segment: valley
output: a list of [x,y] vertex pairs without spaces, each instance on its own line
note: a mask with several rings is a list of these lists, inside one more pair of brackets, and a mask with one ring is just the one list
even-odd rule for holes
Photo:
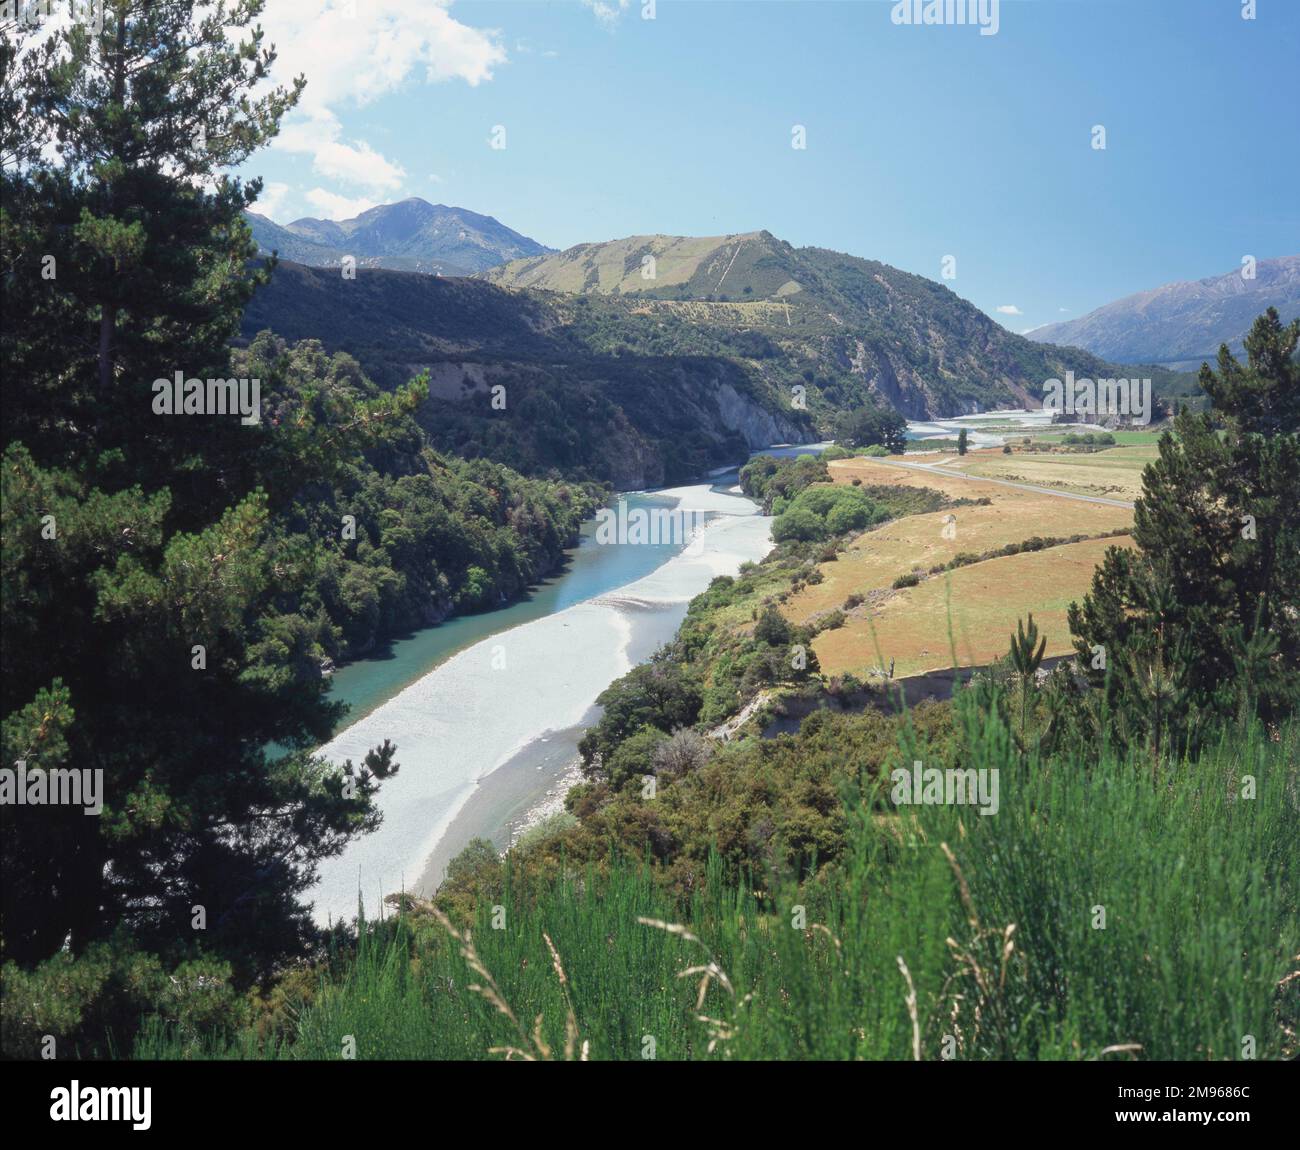
[[[1167,1060],[1243,1121],[1285,1099],[1261,1087],[1300,1044],[1300,283],[1286,108],[1298,29],[1287,5],[931,2],[904,19],[886,3],[304,3],[116,0],[0,11],[0,349],[6,400],[1,406],[0,1055],[21,1079],[14,1109],[39,1121],[124,1121],[120,1109],[69,1110],[88,1062],[121,1060],[140,1126],[170,1137],[375,1136],[374,1103],[431,1074],[400,1061],[851,1062],[923,1114],[935,1091],[915,1062],[1016,1063],[980,1074],[1058,1100],[1079,1130],[1114,1131],[1115,1085]],[[337,1083],[333,1107],[285,1107],[296,1085]],[[1143,60],[1144,84],[1114,90],[1115,55]],[[1092,1073],[1034,1071],[1046,1061],[1107,1063]]]

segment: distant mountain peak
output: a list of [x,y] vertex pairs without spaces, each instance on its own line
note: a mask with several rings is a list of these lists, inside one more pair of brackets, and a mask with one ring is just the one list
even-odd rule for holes
[[345,256],[353,256],[360,265],[446,275],[464,275],[480,272],[512,259],[546,255],[552,250],[502,224],[494,218],[462,208],[431,203],[417,196],[371,208],[351,218],[337,221],[303,217],[283,226],[256,212],[245,213],[261,250],[276,251],[284,258],[316,267],[337,267]]
[[1179,368],[1193,368],[1205,360],[1214,360],[1221,343],[1238,353],[1254,319],[1270,306],[1277,307],[1285,322],[1300,315],[1300,255],[1258,260],[1252,280],[1244,278],[1241,269],[1203,279],[1169,283],[1106,304],[1077,319],[1044,325],[1026,335],[1037,342],[1079,347],[1118,363],[1152,363]]

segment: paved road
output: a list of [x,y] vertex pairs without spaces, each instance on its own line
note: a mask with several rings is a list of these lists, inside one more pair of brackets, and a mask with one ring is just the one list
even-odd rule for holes
[[1067,492],[1045,487],[1016,482],[1008,480],[971,475],[963,472],[934,465],[911,463],[890,459],[875,457],[870,457],[871,463],[878,463],[926,473],[930,473],[965,479],[977,482],[996,484],[1031,492],[1045,494],[1067,499],[1110,506],[1133,509],[1134,503],[1102,497],[1096,497]]

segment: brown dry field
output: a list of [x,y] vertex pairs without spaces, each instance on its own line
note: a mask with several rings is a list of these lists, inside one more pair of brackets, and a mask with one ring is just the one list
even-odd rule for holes
[[[907,517],[862,534],[834,561],[820,565],[824,580],[791,596],[782,610],[793,622],[803,623],[822,612],[841,607],[851,592],[865,595],[865,603],[848,612],[843,627],[818,634],[813,645],[824,673],[863,672],[878,666],[877,640],[886,666],[893,657],[896,677],[951,667],[948,633],[949,602],[959,665],[982,665],[1006,653],[1017,620],[1032,612],[1047,640],[1046,656],[1069,654],[1072,648],[1065,615],[1069,602],[1081,599],[1090,586],[1093,571],[1110,545],[1132,546],[1128,536],[1092,540],[985,561],[926,578],[916,587],[892,590],[893,579],[912,570],[924,571],[963,552],[978,554],[1036,536],[1097,535],[1132,525],[1132,510],[1069,500],[988,483],[899,468],[878,460],[859,458],[830,463],[832,481],[846,484],[859,477],[863,484],[932,488],[953,498],[990,499],[990,503]],[[1082,488],[1111,481],[1112,468],[1102,461],[1092,475],[1075,476]],[[969,462],[1006,460],[999,450],[970,453]],[[943,537],[947,516],[955,515],[955,539]]]
[[[842,460],[829,464],[834,481],[843,484],[859,476],[865,485],[929,487],[954,497],[976,499],[987,496],[992,502],[986,506],[973,505],[895,520],[860,536],[835,561],[821,565],[824,582],[806,587],[786,603],[783,611],[793,622],[802,623],[821,612],[842,606],[848,595],[889,589],[896,577],[918,568],[924,571],[963,552],[979,554],[1035,536],[1095,535],[1132,525],[1131,510],[1061,499],[1052,495],[1024,492],[994,484],[911,471],[868,460]],[[944,538],[943,529],[948,515],[954,516],[955,539]]]
[[1046,657],[1068,654],[1072,649],[1066,614],[1069,602],[1080,599],[1090,585],[1092,574],[1109,546],[1133,546],[1129,536],[1085,542],[990,560],[930,577],[914,587],[891,592],[875,609],[869,623],[864,605],[839,628],[819,634],[813,644],[823,673],[864,672],[894,659],[896,678],[953,666],[949,643],[949,618],[959,666],[981,666],[1005,654],[1017,620],[1032,612],[1041,633],[1047,637]]

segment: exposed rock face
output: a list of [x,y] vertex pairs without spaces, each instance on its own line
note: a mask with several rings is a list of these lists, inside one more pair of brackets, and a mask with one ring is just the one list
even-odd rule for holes
[[746,445],[753,450],[779,443],[800,443],[813,441],[806,431],[790,420],[778,417],[741,394],[729,383],[721,383],[715,393],[722,427],[729,431],[737,432],[744,437]]

